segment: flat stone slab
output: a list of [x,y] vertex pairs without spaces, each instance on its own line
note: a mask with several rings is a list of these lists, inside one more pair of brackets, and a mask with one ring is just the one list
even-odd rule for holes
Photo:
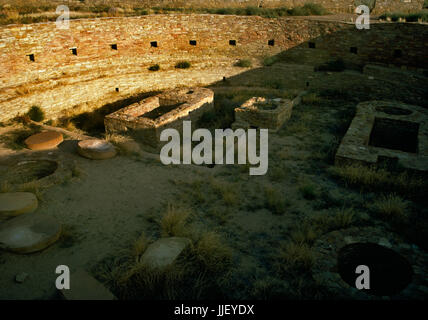
[[63,136],[61,133],[54,131],[45,131],[47,132],[42,132],[31,136],[25,140],[25,143],[29,149],[34,150],[45,150],[54,148],[58,146],[59,144],[63,142]]
[[117,152],[115,147],[109,142],[104,140],[94,139],[84,140],[79,142],[77,148],[79,154],[84,157],[95,160],[100,160],[112,158],[116,156]]
[[16,253],[31,253],[43,250],[58,240],[61,234],[62,227],[57,220],[51,217],[40,214],[25,214],[7,221],[0,225],[0,248],[9,251]]
[[0,193],[0,218],[17,216],[21,214],[28,213],[32,212],[36,210],[38,206],[38,202],[37,198],[34,194],[27,192],[14,192],[12,193]]
[[98,281],[90,275],[85,271],[81,269],[70,275],[70,289],[66,289],[60,290],[61,295],[67,300],[112,300],[116,299],[114,295]]
[[189,239],[180,237],[171,237],[169,238],[163,238],[150,245],[146,250],[140,260],[143,264],[155,268],[162,268],[171,265],[182,252],[191,242]]

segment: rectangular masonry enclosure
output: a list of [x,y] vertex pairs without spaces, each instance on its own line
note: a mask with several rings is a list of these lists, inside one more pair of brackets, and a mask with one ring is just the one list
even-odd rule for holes
[[400,166],[413,171],[428,173],[428,110],[418,106],[414,106],[401,103],[394,101],[370,101],[358,104],[356,114],[346,134],[342,140],[335,157],[335,165],[362,164],[376,165],[386,162],[397,162]]
[[192,129],[196,129],[198,121],[205,112],[213,109],[214,94],[212,90],[204,88],[181,88],[162,93],[145,99],[106,116],[105,123],[106,133],[131,136],[135,140],[139,142],[149,151],[158,152],[165,142],[160,142],[160,135],[163,130],[169,128],[177,129],[181,133],[183,125],[183,121],[188,120],[192,121]]
[[292,110],[294,106],[301,102],[301,94],[292,100],[279,98],[273,99],[269,99],[262,97],[254,97],[248,100],[239,107],[235,109],[235,121],[232,125],[232,128],[243,128],[247,129],[250,128],[269,129],[269,131],[275,132],[279,130],[283,125],[291,116]]

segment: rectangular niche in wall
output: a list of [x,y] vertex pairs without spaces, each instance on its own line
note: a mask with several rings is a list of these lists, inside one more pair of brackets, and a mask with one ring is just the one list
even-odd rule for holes
[[158,47],[158,45],[157,41],[154,41],[150,42],[151,47]]
[[117,44],[112,44],[110,45],[112,50],[118,50]]
[[236,40],[229,40],[229,45],[234,46],[236,46]]
[[309,42],[308,45],[309,48],[315,49],[316,46],[314,42]]
[[275,40],[273,39],[269,40],[268,41],[268,45],[270,46],[274,46],[275,44]]
[[190,45],[195,46],[197,45],[197,41],[195,40],[190,40],[189,43]]
[[357,47],[350,47],[350,52],[354,54],[357,54],[358,50]]
[[402,56],[402,51],[400,49],[396,49],[395,51],[394,49],[394,58],[401,58]]
[[29,54],[26,56],[28,56],[30,61],[34,62],[35,61],[35,57],[34,54]]
[[72,54],[77,56],[77,48],[72,48],[70,49],[72,53]]

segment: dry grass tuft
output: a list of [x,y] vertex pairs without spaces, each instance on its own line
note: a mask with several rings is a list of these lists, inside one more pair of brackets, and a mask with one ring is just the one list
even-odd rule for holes
[[344,182],[347,186],[356,187],[368,191],[384,191],[397,192],[414,196],[423,196],[426,194],[428,186],[427,182],[420,177],[410,175],[406,172],[391,172],[383,168],[377,169],[364,166],[353,166],[333,167],[329,169],[330,173]]
[[173,206],[170,202],[167,207],[167,211],[163,217],[160,223],[161,229],[161,233],[162,237],[175,236],[186,236],[188,232],[186,226],[187,218],[188,220],[191,211],[187,208]]
[[383,218],[392,221],[392,222],[403,223],[407,222],[408,218],[408,213],[407,215],[408,207],[408,202],[398,196],[393,194],[383,196],[379,199],[374,202],[371,206],[373,210],[377,213]]
[[202,268],[207,271],[211,273],[220,273],[225,270],[231,265],[232,259],[232,250],[226,245],[223,242],[218,234],[214,232],[208,232],[203,235],[194,248],[194,254],[197,260],[202,263]]
[[276,189],[270,186],[266,186],[268,187],[265,187],[265,204],[266,208],[270,210],[273,214],[277,215],[281,215],[285,213],[286,209],[291,205],[291,203],[285,199],[283,195]]
[[281,249],[279,256],[280,267],[282,271],[289,272],[308,272],[312,267],[315,261],[315,256],[313,251],[310,246],[304,243],[288,243]]
[[134,244],[132,250],[132,255],[136,257],[138,259],[140,255],[141,255],[144,253],[148,246],[150,242],[150,239],[146,236],[147,235],[143,232],[137,239]]

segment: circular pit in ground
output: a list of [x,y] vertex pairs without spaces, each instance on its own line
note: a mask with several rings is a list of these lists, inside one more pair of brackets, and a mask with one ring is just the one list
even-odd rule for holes
[[338,257],[338,272],[343,280],[351,286],[355,286],[356,279],[359,275],[356,272],[356,268],[360,265],[366,265],[369,269],[370,289],[364,289],[366,293],[378,296],[389,296],[397,294],[407,287],[412,280],[413,272],[411,265],[405,258],[393,250],[374,243],[354,243],[345,246],[339,250]]
[[58,168],[58,164],[56,161],[46,160],[29,160],[27,161],[22,161],[17,163],[10,168],[6,174],[5,179],[8,183],[13,184],[22,184],[31,182],[36,181],[49,176],[55,173]]

